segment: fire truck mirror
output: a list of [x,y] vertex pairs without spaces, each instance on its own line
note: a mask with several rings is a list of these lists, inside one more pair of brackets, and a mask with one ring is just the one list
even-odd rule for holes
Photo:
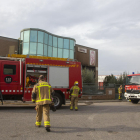
[[8,76],[5,77],[5,82],[7,83],[11,83],[12,81],[12,77]]

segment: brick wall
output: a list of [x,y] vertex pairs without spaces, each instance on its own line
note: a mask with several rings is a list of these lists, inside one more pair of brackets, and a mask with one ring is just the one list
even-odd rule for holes
[[0,35],[0,56],[6,56],[7,54],[11,54],[15,53],[16,50],[18,53],[18,45],[19,43],[18,39],[13,39],[5,37],[1,37]]
[[114,100],[115,98],[115,88],[106,88],[105,94],[99,95],[84,95],[80,98],[78,99],[81,100]]

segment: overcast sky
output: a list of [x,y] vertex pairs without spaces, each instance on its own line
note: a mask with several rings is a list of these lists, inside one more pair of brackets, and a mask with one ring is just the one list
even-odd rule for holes
[[98,49],[98,60],[99,68],[98,66],[99,75],[107,75],[112,74],[117,75],[123,73],[124,71],[129,72],[130,75],[133,72],[137,73],[138,72],[140,73],[140,15],[140,0],[25,0],[27,1],[19,0],[0,0],[0,36],[3,36],[12,38],[16,38],[16,39],[20,37],[20,31],[25,28],[39,28],[60,36],[70,37],[75,39],[77,44],[93,48]]

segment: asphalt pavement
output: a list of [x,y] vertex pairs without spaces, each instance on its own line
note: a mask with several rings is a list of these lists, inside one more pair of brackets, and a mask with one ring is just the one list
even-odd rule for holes
[[79,103],[79,111],[74,111],[69,110],[69,102],[60,109],[55,112],[50,111],[51,127],[51,132],[46,132],[43,126],[43,120],[42,125],[39,129],[34,126],[36,113],[34,106],[24,105],[26,106],[9,106],[11,105],[5,106],[0,106],[0,139],[5,140],[44,140],[48,139],[53,140],[92,140],[138,140],[140,136],[140,123],[139,119],[140,113],[140,103],[136,104],[132,104],[131,102],[121,101],[107,102],[100,102],[96,103],[88,104],[84,102]]

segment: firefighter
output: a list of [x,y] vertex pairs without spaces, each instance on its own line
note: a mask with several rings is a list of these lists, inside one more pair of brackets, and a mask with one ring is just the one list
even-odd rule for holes
[[36,102],[36,112],[37,110],[36,121],[35,126],[39,127],[41,126],[42,114],[43,112],[44,124],[45,129],[46,127],[47,132],[50,132],[50,118],[49,114],[50,106],[52,103],[52,98],[51,93],[53,93],[54,92],[50,84],[44,81],[44,77],[45,76],[41,75],[39,77],[39,82],[35,85],[34,86],[34,87],[32,91],[32,101],[35,102]]
[[73,110],[73,107],[75,103],[75,111],[78,111],[78,96],[80,93],[81,92],[79,87],[78,86],[78,81],[76,81],[75,80],[74,85],[72,88],[71,86],[70,93],[71,100],[70,105],[70,110]]
[[119,96],[119,100],[122,100],[122,85],[120,85],[120,87],[118,89]]

